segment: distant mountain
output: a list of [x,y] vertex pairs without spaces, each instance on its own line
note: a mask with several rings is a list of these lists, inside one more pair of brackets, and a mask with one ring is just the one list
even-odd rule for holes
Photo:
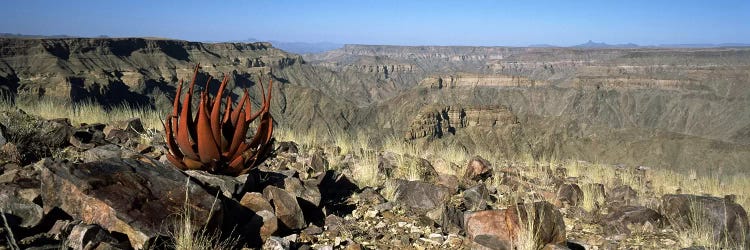
[[21,34],[15,33],[17,34],[11,33],[0,33],[0,37],[5,38],[25,38],[32,39],[37,38],[35,39],[46,38],[73,38],[76,36],[62,35],[33,35]]
[[750,47],[750,43],[722,43],[718,44],[661,44],[656,47],[671,48],[707,48],[728,47]]
[[598,43],[590,40],[586,43],[572,46],[570,47],[577,48],[636,48],[640,47],[639,45],[631,43],[623,44],[616,44]]

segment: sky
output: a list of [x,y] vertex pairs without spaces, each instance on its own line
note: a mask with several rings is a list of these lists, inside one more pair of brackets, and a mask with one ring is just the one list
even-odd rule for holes
[[132,0],[128,1],[90,0],[5,0],[0,3],[0,33],[15,33],[39,35],[105,36],[116,37],[162,37],[195,41],[226,41],[251,39],[293,42],[328,42],[344,44],[433,45],[521,46],[540,44],[567,46],[584,43],[590,40],[612,44],[635,43],[641,45],[713,43],[750,43],[750,0],[662,1],[658,0],[536,1],[458,1],[393,1],[389,0],[315,1],[268,0],[244,1],[231,0],[217,1],[158,1]]

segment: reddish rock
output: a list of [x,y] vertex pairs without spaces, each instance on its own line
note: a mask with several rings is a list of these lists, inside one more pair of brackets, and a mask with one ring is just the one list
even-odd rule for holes
[[268,186],[263,190],[263,194],[266,199],[272,202],[274,209],[276,215],[283,225],[290,229],[303,229],[306,225],[304,216],[295,196],[282,189],[272,186]]
[[491,166],[488,161],[478,156],[476,156],[469,160],[464,175],[464,180],[474,180],[474,181],[486,178],[490,176],[492,170]]
[[[190,207],[196,229],[204,226],[207,221],[217,222],[223,215],[221,203],[214,204],[214,197],[199,186],[191,182],[186,182],[187,176],[172,168],[159,165],[150,165],[143,162],[129,159],[109,159],[104,161],[80,164],[54,163],[41,167],[41,188],[45,214],[49,212],[55,207],[59,208],[75,218],[89,224],[97,224],[111,232],[117,232],[127,235],[132,246],[137,249],[143,249],[149,247],[157,236],[163,232],[163,225],[170,223],[170,216],[181,212],[184,207]],[[185,205],[187,188],[189,199]],[[214,212],[210,212],[213,205]]]
[[551,204],[547,202],[536,202],[536,203],[525,205],[513,206],[506,209],[494,210],[489,210],[467,213],[464,218],[464,228],[468,239],[479,245],[493,249],[512,249],[512,244],[519,236],[528,224],[529,219],[533,220],[533,229],[538,235],[536,245],[541,246],[549,244],[563,244],[566,239],[565,226],[561,213]]
[[241,205],[257,213],[258,212],[265,210],[273,212],[273,208],[268,200],[265,199],[262,194],[255,192],[249,192],[244,194],[240,201]]

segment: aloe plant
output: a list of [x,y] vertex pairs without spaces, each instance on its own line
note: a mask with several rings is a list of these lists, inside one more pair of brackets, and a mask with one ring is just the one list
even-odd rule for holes
[[[208,85],[211,80],[210,75],[205,88],[200,94],[196,116],[194,118],[191,105],[199,67],[196,66],[192,81],[180,106],[179,101],[182,93],[183,81],[179,83],[174,101],[172,113],[164,120],[165,138],[169,151],[166,155],[169,161],[179,168],[184,170],[193,169],[204,170],[211,173],[237,176],[247,172],[259,164],[268,152],[273,133],[273,119],[270,113],[270,107],[271,93],[273,82],[270,80],[267,97],[260,81],[263,100],[260,108],[257,112],[253,113],[248,91],[244,89],[244,94],[234,108],[231,96],[222,97],[229,79],[225,74],[217,93],[212,97],[208,93]],[[246,135],[250,125],[256,118],[260,121],[254,136],[250,141],[246,141]],[[226,101],[222,110],[222,98]]]

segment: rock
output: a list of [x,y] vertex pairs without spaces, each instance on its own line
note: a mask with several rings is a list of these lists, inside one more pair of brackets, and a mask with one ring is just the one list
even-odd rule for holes
[[279,145],[276,150],[276,153],[284,153],[297,154],[299,150],[298,151],[298,146],[295,142],[291,141],[281,141],[283,142],[279,142]]
[[[152,165],[130,159],[108,159],[102,161],[79,164],[56,162],[42,167],[41,176],[42,197],[45,213],[49,213],[54,208],[59,208],[74,218],[79,219],[88,224],[97,224],[110,231],[127,235],[132,246],[137,249],[149,248],[161,231],[163,225],[170,222],[170,215],[181,212],[184,207],[190,207],[196,228],[204,226],[207,221],[219,224],[223,214],[221,202],[214,203],[216,198],[195,183],[187,182],[186,176],[173,168],[160,165]],[[186,201],[186,191],[190,199]]]
[[629,186],[625,185],[621,185],[614,188],[607,193],[606,198],[606,204],[612,207],[627,205],[635,204],[638,196],[636,191]]
[[430,210],[442,205],[450,194],[447,188],[422,181],[393,180],[396,184],[396,197],[393,201],[414,209],[425,210]]
[[99,226],[95,225],[77,224],[72,229],[65,242],[65,245],[73,249],[106,249],[101,247],[110,247],[108,249],[125,249],[129,248],[121,243],[108,232]]
[[325,218],[325,226],[327,230],[334,231],[339,231],[339,230],[344,224],[344,219],[338,216],[331,214]]
[[603,221],[608,227],[612,231],[629,234],[630,233],[628,227],[631,225],[635,225],[642,226],[647,223],[659,226],[664,223],[664,217],[655,210],[641,206],[626,206],[622,207],[619,207],[607,214]]
[[2,184],[0,187],[0,208],[2,211],[10,221],[11,227],[19,226],[25,228],[32,228],[40,224],[43,218],[44,214],[42,207],[30,201],[24,199],[20,197],[19,192],[21,188],[14,184]]
[[113,129],[108,132],[109,133],[105,132],[106,136],[105,138],[107,142],[118,144],[124,144],[131,140],[131,138],[135,138],[136,136],[135,134],[126,132],[126,131],[118,129]]
[[263,196],[272,203],[276,215],[283,225],[290,229],[301,229],[306,226],[305,219],[301,209],[296,199],[293,195],[282,189],[272,186],[268,186],[263,191]]
[[99,146],[88,150],[83,152],[83,161],[87,163],[94,162],[107,159],[116,158],[121,158],[123,153],[121,148],[116,145],[112,144],[106,144],[108,145]]
[[316,184],[312,182],[303,182],[296,178],[292,177],[289,177],[284,179],[284,187],[286,191],[310,203],[314,206],[319,206],[321,201],[321,195]]
[[[695,223],[701,224],[700,227],[707,227],[712,229],[713,237],[713,242],[731,242],[732,247],[745,248],[750,248],[750,227],[746,210],[741,206],[728,199],[715,197],[691,195],[685,194],[670,194],[662,196],[662,204],[661,208],[664,216],[677,231],[688,228]],[[698,217],[701,221],[695,221]]]
[[53,149],[61,148],[68,145],[68,139],[72,131],[71,125],[67,119],[44,120],[37,117],[31,116],[26,114],[21,111],[11,111],[9,112],[0,112],[0,123],[5,127],[4,136],[8,140],[2,148],[7,149],[8,145],[12,144],[18,153],[17,158],[22,165],[29,164],[51,155]]
[[[529,224],[533,225],[532,231],[536,234],[536,246],[543,246],[549,244],[564,244],[566,239],[565,225],[561,213],[551,204],[547,202],[536,202],[536,203],[512,206],[506,209],[471,212],[465,214],[464,221],[467,238],[475,243],[485,246],[490,242],[494,249],[513,249],[512,242],[519,238],[519,234],[524,232]],[[528,223],[531,218],[532,222]]]
[[561,203],[570,205],[571,206],[578,206],[583,200],[583,192],[578,185],[573,183],[564,184],[559,187],[556,194],[557,198]]
[[467,189],[463,192],[463,200],[466,207],[468,211],[474,211],[483,210],[488,206],[487,201],[489,198],[489,193],[484,183],[479,184],[474,186]]
[[479,156],[474,156],[467,164],[466,169],[464,173],[464,180],[471,180],[476,181],[485,179],[490,176],[491,176],[492,172],[492,167],[488,161],[484,159]]
[[244,194],[240,201],[241,205],[257,213],[265,210],[273,212],[273,208],[268,200],[265,199],[262,194],[255,192],[249,192]]
[[196,179],[198,183],[209,190],[213,190],[212,193],[216,193],[216,190],[220,190],[221,194],[228,198],[232,198],[236,194],[238,194],[241,189],[242,183],[232,177],[223,175],[217,175],[209,173],[205,171],[199,170],[187,170],[183,172],[192,177]]
[[290,242],[286,239],[274,236],[267,238],[261,249],[266,250],[286,250],[290,249]]
[[442,186],[446,187],[449,191],[452,194],[458,191],[459,185],[459,180],[457,176],[453,175],[444,174],[440,174],[437,179],[435,183]]
[[441,217],[438,221],[439,224],[443,233],[457,233],[463,229],[464,225],[464,211],[457,207],[446,204],[443,207],[441,213]]
[[317,235],[323,233],[323,229],[315,225],[311,225],[309,226],[303,230],[303,232],[309,235]]
[[319,173],[323,172],[327,170],[329,164],[324,155],[324,151],[322,150],[317,150],[312,154],[310,162],[310,167],[314,172],[315,173]]
[[433,181],[438,175],[436,171],[433,167],[430,162],[425,159],[408,155],[403,155],[402,161],[399,161],[400,165],[395,168],[394,172],[395,176],[406,179],[428,181]]
[[383,203],[386,202],[386,199],[371,187],[367,187],[360,192],[358,196],[359,200],[359,202],[363,202],[370,205],[378,205]]
[[105,127],[103,131],[106,137],[110,137],[111,132],[114,130],[118,130],[130,133],[141,134],[145,133],[145,130],[140,119],[141,118],[131,118],[126,120],[113,122]]
[[278,230],[278,218],[272,211],[266,210],[262,210],[258,212],[257,211],[255,216],[254,221],[258,221],[260,223],[259,232],[261,239],[265,241],[273,234]]
[[77,148],[86,150],[102,144],[106,143],[104,134],[102,129],[106,126],[102,124],[89,124],[76,129],[72,133],[69,138],[69,143]]

